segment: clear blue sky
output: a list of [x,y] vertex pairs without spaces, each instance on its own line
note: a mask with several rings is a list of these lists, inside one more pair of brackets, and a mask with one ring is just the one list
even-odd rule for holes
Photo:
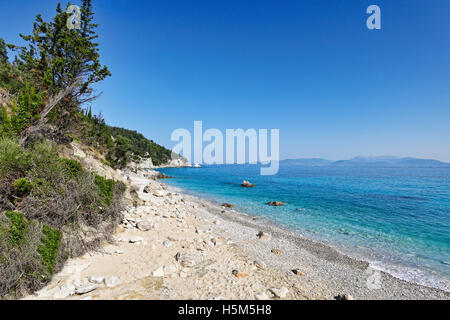
[[[148,137],[171,148],[170,135],[175,128],[192,129],[194,120],[203,120],[205,128],[280,128],[280,158],[315,157],[339,159],[362,155],[387,155],[412,156],[450,161],[450,1],[372,0],[247,1],[243,0],[205,1],[125,1],[99,0],[94,3],[99,30],[102,60],[114,75],[97,87],[105,94],[92,106],[96,112],[101,111],[109,124],[138,130]],[[57,1],[37,1],[15,0],[0,4],[0,36],[10,43],[20,43],[17,33],[30,33],[35,14],[40,13],[47,19],[53,15]],[[380,5],[382,14],[382,30],[372,32],[366,28],[366,8],[371,4]]]

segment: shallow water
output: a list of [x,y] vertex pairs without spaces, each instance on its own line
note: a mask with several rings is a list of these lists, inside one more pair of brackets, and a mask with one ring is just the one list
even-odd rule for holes
[[[257,216],[263,216],[277,223],[317,240],[325,242],[354,257],[370,261],[373,266],[389,272],[401,278],[450,291],[450,252],[450,168],[370,168],[281,166],[278,174],[274,176],[259,176],[259,166],[243,165],[231,166],[207,166],[200,169],[192,168],[172,168],[160,170],[176,178],[163,181],[169,184],[183,189],[187,192],[219,203],[226,202],[234,204],[237,210]],[[253,188],[243,188],[239,185],[245,178],[257,186]],[[267,201],[284,201],[287,205],[280,207],[267,206]]]

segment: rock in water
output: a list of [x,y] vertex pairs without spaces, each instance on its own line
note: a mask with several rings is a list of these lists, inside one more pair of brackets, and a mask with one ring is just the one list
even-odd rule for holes
[[235,206],[233,205],[228,203],[224,203],[223,202],[222,207],[227,208],[232,208]]
[[243,187],[253,187],[256,186],[248,181],[244,180],[241,185]]
[[285,202],[277,201],[273,201],[266,203],[271,206],[281,206],[285,205]]

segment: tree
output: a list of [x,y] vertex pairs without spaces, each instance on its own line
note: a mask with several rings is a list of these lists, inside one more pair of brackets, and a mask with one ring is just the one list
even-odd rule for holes
[[37,15],[30,35],[20,35],[27,43],[26,47],[11,46],[10,48],[19,52],[13,64],[22,74],[26,74],[32,86],[39,92],[43,93],[45,104],[35,122],[22,133],[22,143],[26,143],[32,136],[38,135],[46,126],[49,114],[58,132],[62,132],[73,124],[73,116],[79,112],[82,104],[98,98],[93,93],[92,85],[111,75],[107,67],[100,63],[99,46],[94,40],[98,37],[95,31],[98,25],[93,23],[94,17],[92,5],[92,0],[82,0],[80,22],[80,29],[68,29],[67,24],[69,16],[67,12],[62,10],[60,2],[56,9],[56,16],[49,22],[44,21],[41,15]]
[[19,62],[21,68],[34,74],[41,84],[50,94],[54,94],[67,87],[79,80],[79,84],[71,95],[71,99],[79,105],[92,99],[92,84],[96,83],[111,75],[107,67],[100,64],[98,43],[93,42],[98,36],[94,30],[99,26],[93,22],[94,16],[92,8],[92,0],[83,0],[81,8],[81,29],[68,30],[67,25],[68,14],[62,10],[60,2],[57,6],[56,15],[51,22],[45,22],[39,13],[36,18],[31,35],[19,35],[28,43],[28,47],[20,47]]

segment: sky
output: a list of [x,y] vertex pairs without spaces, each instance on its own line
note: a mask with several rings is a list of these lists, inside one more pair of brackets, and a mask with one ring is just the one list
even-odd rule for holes
[[[233,129],[280,129],[280,158],[320,157],[335,160],[360,156],[410,156],[450,161],[450,0],[421,1],[407,0],[350,0],[260,1],[233,0],[221,1],[131,1],[93,0],[99,36],[101,60],[112,71],[112,76],[95,87],[103,95],[91,105],[95,112],[101,112],[109,124],[139,131],[149,138],[169,148],[176,144],[169,139],[173,130],[183,127],[193,132],[193,121],[202,120],[204,128]],[[0,35],[7,43],[22,44],[17,34],[31,32],[35,15],[40,12],[47,21],[53,16],[58,1],[2,0],[0,7]],[[374,3],[381,8],[381,30],[368,30],[366,8]],[[71,4],[81,4],[81,0],[73,0]]]

